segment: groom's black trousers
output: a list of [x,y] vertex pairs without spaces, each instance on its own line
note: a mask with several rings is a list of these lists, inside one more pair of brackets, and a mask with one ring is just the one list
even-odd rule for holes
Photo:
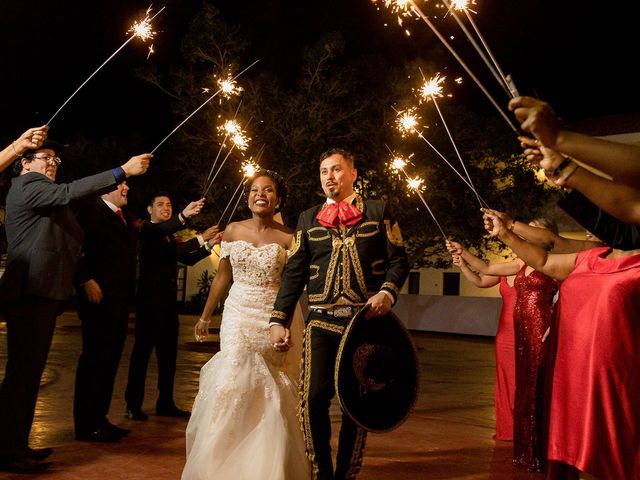
[[350,417],[343,413],[339,439],[336,469],[334,474],[330,443],[331,433],[331,423],[329,412],[331,401],[335,394],[334,379],[336,358],[342,334],[350,318],[337,318],[312,311],[309,315],[305,332],[303,374],[301,385],[301,410],[307,453],[311,461],[312,479],[325,480],[355,479],[361,465],[366,434],[364,430],[356,425]]

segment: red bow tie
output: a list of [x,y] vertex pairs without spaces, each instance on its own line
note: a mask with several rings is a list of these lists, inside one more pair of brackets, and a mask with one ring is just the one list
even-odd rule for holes
[[332,203],[321,209],[316,218],[321,225],[328,228],[335,228],[339,225],[350,226],[354,225],[362,219],[362,213],[353,205],[345,201]]

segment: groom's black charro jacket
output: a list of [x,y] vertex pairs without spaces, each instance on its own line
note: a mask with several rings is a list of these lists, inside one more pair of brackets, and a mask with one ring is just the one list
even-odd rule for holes
[[379,200],[364,200],[356,194],[354,202],[364,217],[351,227],[325,228],[315,219],[318,213],[326,204],[313,207],[300,214],[295,234],[295,244],[283,274],[281,285],[270,321],[288,326],[296,304],[306,285],[310,305],[333,304],[342,296],[353,303],[364,303],[371,296],[382,290],[389,291],[395,300],[409,272],[409,267],[399,226],[384,202]]

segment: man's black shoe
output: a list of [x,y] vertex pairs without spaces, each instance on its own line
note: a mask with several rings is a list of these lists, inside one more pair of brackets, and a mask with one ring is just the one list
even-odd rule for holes
[[183,418],[190,417],[191,413],[187,411],[180,409],[174,405],[170,406],[161,408],[157,407],[156,409],[156,413],[158,416],[173,417],[181,417]]
[[51,464],[51,462],[41,462],[29,457],[26,453],[10,458],[0,459],[0,471],[19,473],[37,473],[46,470]]
[[120,440],[121,436],[107,430],[100,427],[92,432],[76,432],[76,440],[93,442],[108,443],[118,442]]
[[121,437],[128,436],[131,432],[131,430],[119,427],[113,424],[106,418],[102,421],[101,426],[105,431],[113,433]]
[[35,448],[27,447],[26,452],[27,456],[35,460],[42,460],[47,458],[53,453],[53,449],[48,447],[42,448]]
[[136,421],[147,421],[148,419],[148,415],[141,410],[137,410],[127,409],[125,413],[125,417],[128,419]]

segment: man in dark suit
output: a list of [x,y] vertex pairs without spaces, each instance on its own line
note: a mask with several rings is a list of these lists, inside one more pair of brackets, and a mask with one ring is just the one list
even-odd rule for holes
[[14,178],[6,199],[6,228],[8,244],[7,268],[0,282],[0,309],[7,322],[8,357],[4,380],[0,389],[0,470],[13,471],[40,471],[49,465],[38,461],[51,453],[51,449],[35,450],[28,448],[28,439],[33,419],[40,380],[49,351],[57,317],[62,311],[64,301],[72,294],[74,274],[83,239],[83,232],[69,206],[73,202],[89,196],[108,192],[130,175],[140,175],[147,170],[151,156],[147,154],[133,157],[122,166],[66,184],[55,184],[54,180],[60,160],[52,149],[42,148],[27,154],[16,162],[18,177]]
[[78,220],[85,233],[82,257],[79,262],[77,275],[78,311],[82,326],[82,352],[77,366],[73,413],[77,440],[104,442],[117,441],[130,431],[113,425],[107,418],[111,401],[115,379],[127,333],[130,302],[133,298],[136,269],[135,230],[135,220],[122,210],[128,203],[128,185],[124,181],[113,191],[91,200],[80,208]]
[[286,266],[270,323],[270,336],[275,350],[286,349],[288,342],[288,327],[297,302],[306,284],[310,311],[306,324],[301,392],[301,412],[307,452],[312,465],[312,478],[326,480],[351,479],[356,477],[361,465],[366,432],[344,413],[342,418],[335,475],[330,447],[331,427],[329,409],[334,393],[334,375],[337,351],[346,325],[364,302],[368,305],[367,318],[388,313],[408,274],[409,268],[399,227],[385,203],[378,200],[364,200],[354,192],[353,186],[357,176],[353,156],[342,149],[332,149],[322,155],[320,161],[320,178],[327,201],[302,213],[299,218],[295,236],[296,244]]
[[[178,408],[174,403],[173,390],[176,367],[179,324],[176,301],[177,289],[177,261],[191,265],[208,256],[214,243],[219,243],[221,237],[216,226],[207,229],[203,234],[183,243],[178,243],[172,234],[184,228],[186,219],[198,213],[204,201],[193,202],[177,215],[173,215],[171,200],[165,193],[159,193],[153,197],[147,209],[151,218],[142,226],[139,238],[139,276],[136,311],[135,341],[131,357],[128,379],[125,395],[127,406],[126,417],[133,420],[144,421],[149,417],[142,411],[148,362],[152,351],[155,346],[158,366],[158,398],[156,402],[156,414],[163,416],[184,417],[189,416],[189,412]],[[191,207],[196,204],[200,205],[195,211]]]

